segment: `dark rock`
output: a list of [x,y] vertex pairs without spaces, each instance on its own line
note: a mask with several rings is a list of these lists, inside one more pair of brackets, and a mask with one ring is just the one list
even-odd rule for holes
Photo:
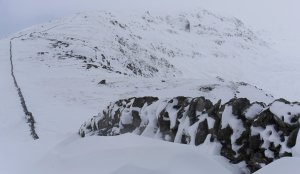
[[275,100],[276,101],[281,102],[288,105],[292,103],[282,98],[279,99]]
[[268,109],[259,114],[258,118],[254,120],[253,125],[255,127],[261,127],[266,128],[267,125],[275,123],[274,122],[273,116],[274,118],[274,116],[272,112]]
[[207,119],[203,120],[205,121],[199,123],[197,131],[195,140],[195,144],[196,146],[201,144],[204,143],[205,140],[209,132],[208,130],[208,126]]
[[254,151],[258,150],[262,144],[263,142],[259,134],[258,135],[250,136],[249,139],[249,148]]
[[211,117],[217,119],[221,118],[220,117],[220,113],[219,112],[221,109],[221,100],[219,100],[216,104],[211,107],[212,108],[207,109],[207,114]]
[[104,79],[102,80],[97,84],[106,84],[106,80]]
[[234,157],[236,153],[231,149],[231,147],[226,146],[222,146],[221,149],[220,154],[231,161],[234,161],[235,159],[235,157]]
[[299,127],[297,128],[291,132],[289,137],[287,141],[287,146],[290,148],[294,147],[296,144],[296,142],[299,130]]
[[158,125],[160,129],[160,131],[164,134],[168,132],[169,132],[170,128],[170,122],[169,113],[165,110],[163,110],[160,114],[158,120]]
[[135,130],[137,128],[132,124],[122,124],[123,128],[120,129],[120,133],[123,134],[131,132]]
[[196,112],[196,107],[198,103],[198,102],[197,98],[193,99],[192,99],[191,103],[190,101],[188,112],[187,110],[187,115],[190,119],[190,123],[191,125],[195,123],[197,121]]
[[213,91],[216,87],[218,85],[205,85],[207,86],[202,86],[198,89],[203,92],[208,92]]
[[248,106],[249,108],[250,102],[248,99],[244,98],[240,98],[238,99],[232,100],[232,114],[236,115],[241,116],[244,111]]
[[190,143],[189,138],[187,135],[183,134],[181,138],[181,144],[189,144]]
[[99,66],[98,65],[90,64],[86,64],[86,68],[89,69],[93,67],[94,68],[99,68]]
[[221,143],[222,144],[231,145],[231,136],[233,133],[233,129],[228,125],[226,128],[222,129],[220,129],[220,130],[217,137],[218,139]]
[[141,120],[141,118],[138,111],[132,111],[133,122],[133,126],[136,128],[140,126]]
[[297,123],[300,117],[300,114],[296,115],[294,115],[291,119],[291,123]]
[[136,107],[141,108],[146,104],[149,105],[153,103],[153,102],[158,100],[158,98],[156,97],[144,97],[140,98],[135,98],[133,103],[132,106],[132,107]]

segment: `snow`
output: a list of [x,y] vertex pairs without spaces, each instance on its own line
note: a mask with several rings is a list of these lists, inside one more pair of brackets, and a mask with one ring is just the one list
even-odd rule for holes
[[[201,172],[211,174],[219,173],[232,174],[231,170],[225,168],[221,165],[226,161],[221,161],[218,157],[208,155],[204,152],[199,151],[196,147],[192,147],[179,144],[164,142],[157,140],[129,134],[119,136],[113,137],[89,137],[82,139],[77,136],[71,135],[64,139],[56,143],[50,143],[50,146],[43,147],[45,142],[32,142],[26,145],[27,151],[22,152],[18,150],[14,153],[10,155],[12,148],[5,152],[1,156],[15,157],[15,164],[19,164],[18,167],[12,167],[13,163],[8,163],[4,161],[0,164],[9,164],[6,170],[0,170],[1,173],[13,173],[36,174],[42,173],[47,174],[59,173],[70,174],[78,174],[98,171],[104,174],[116,174],[121,172],[126,173],[141,173],[145,174],[153,172],[156,173],[179,174],[184,172],[188,172],[192,174]],[[34,148],[36,153],[28,154]],[[15,144],[17,149],[22,144]],[[30,155],[29,160],[35,159],[29,162],[27,156]],[[20,153],[17,159],[16,153]]]
[[292,153],[295,155],[293,156],[300,157],[300,140],[299,131],[298,133],[296,143],[296,144],[292,149]]
[[[132,173],[200,173],[241,173],[237,169],[231,166],[226,159],[214,155],[219,147],[209,142],[209,134],[204,144],[198,147],[179,145],[127,134],[116,137],[89,137],[81,139],[75,134],[82,123],[103,109],[109,102],[134,96],[156,96],[160,98],[168,98],[176,96],[203,96],[215,102],[222,98],[222,103],[234,97],[247,97],[251,102],[260,101],[268,104],[276,98],[282,97],[292,100],[300,100],[298,89],[300,85],[297,81],[299,74],[297,59],[286,57],[287,52],[282,52],[262,36],[235,18],[219,16],[199,8],[189,12],[168,12],[162,15],[154,12],[111,13],[102,11],[79,13],[75,15],[32,27],[16,34],[27,34],[24,38],[13,41],[13,53],[17,79],[27,101],[28,106],[35,116],[37,131],[41,139],[37,141],[32,141],[10,74],[9,53],[9,40],[0,40],[0,155],[0,173],[26,173],[30,174],[49,173],[82,173],[98,171],[105,174]],[[103,53],[110,61],[114,71],[99,69],[87,69],[81,60],[66,58],[62,54],[74,49],[73,55],[85,55],[92,64],[91,58],[97,58],[99,62]],[[147,137],[155,137],[157,113],[152,108],[142,111],[145,115],[143,121],[149,123],[142,134]],[[270,109],[289,122],[292,113],[299,113],[300,108],[297,104],[286,109],[276,102],[271,105]],[[226,119],[222,120],[222,127],[229,125],[237,130],[232,137],[233,141],[241,133],[240,122],[231,114],[231,110],[228,106],[223,114]],[[273,170],[288,162],[291,167],[297,167],[298,158],[288,158],[274,163],[258,172]],[[265,132],[252,128],[252,134],[260,133],[265,140],[278,140],[277,134],[273,127],[268,127]],[[129,62],[139,62],[137,66],[146,71],[142,74],[147,78],[137,76],[131,71],[125,68],[124,64]],[[260,106],[256,103],[244,113],[248,119],[262,110]],[[194,137],[198,125],[186,130],[189,119],[181,119],[185,124],[178,131],[187,131]],[[49,39],[64,40],[70,47],[59,46],[53,48],[54,41]],[[300,154],[298,137],[296,146],[292,150],[296,155]],[[213,123],[212,119],[202,115],[201,119],[208,119],[209,129]],[[175,115],[170,115],[172,128],[175,124]],[[130,117],[123,118],[122,123],[128,123],[132,121]],[[244,85],[235,81],[243,81],[254,85]],[[97,84],[104,79],[108,82],[104,85]],[[120,71],[130,75],[126,76],[114,72]],[[159,69],[157,73],[151,71],[151,67]],[[159,107],[164,107],[165,103],[161,100]],[[239,37],[226,37],[228,33]],[[156,57],[155,61],[151,61],[151,54]],[[129,29],[123,30],[125,23]],[[118,20],[118,25],[111,24]],[[190,23],[190,30],[185,27]]]
[[[174,97],[174,94],[185,96],[204,96],[213,101],[219,100],[226,101],[236,95],[243,97],[252,96],[252,102],[256,101],[271,102],[274,98],[265,92],[261,91],[250,85],[245,87],[230,81],[236,79],[238,73],[227,70],[236,68],[231,67],[240,62],[237,58],[232,58],[232,54],[238,54],[240,48],[234,44],[246,45],[263,50],[268,49],[264,46],[257,46],[256,42],[263,42],[255,37],[253,43],[244,42],[243,38],[228,38],[228,45],[236,51],[231,51],[224,47],[216,46],[214,40],[224,35],[228,32],[234,34],[236,26],[236,19],[215,16],[204,10],[201,10],[182,15],[192,21],[203,20],[203,25],[212,26],[219,29],[211,34],[209,30],[202,35],[196,34],[197,30],[202,31],[202,29],[195,29],[194,33],[188,33],[175,24],[170,25],[169,19],[177,21],[176,17],[161,17],[147,13],[128,15],[112,14],[105,12],[97,12],[83,13],[44,24],[19,32],[29,34],[13,41],[13,53],[16,72],[15,72],[25,97],[31,99],[26,102],[36,117],[37,132],[44,138],[61,136],[76,131],[81,124],[112,101],[133,96],[157,96],[161,98]],[[120,44],[110,38],[115,38],[114,34],[124,38],[131,47],[135,41],[139,44],[139,49],[131,53],[127,47],[122,48],[129,53],[123,59],[132,57],[134,61],[137,57],[141,58],[150,52],[158,58],[159,62],[154,62],[144,59],[152,66],[157,67],[157,63],[168,61],[175,66],[167,71],[164,64],[160,64],[160,71],[156,74],[152,74],[157,78],[144,78],[133,76],[125,76],[102,69],[92,69],[86,70],[82,61],[71,58],[59,58],[64,52],[73,50],[74,55],[78,54],[90,58],[101,58],[103,53],[110,60],[112,68],[119,71],[129,73],[123,66],[124,61],[120,56],[119,48]],[[192,51],[198,49],[208,55],[200,59],[190,58]],[[115,20],[128,25],[129,29],[124,30],[118,26],[114,26],[111,22]],[[63,40],[69,47],[61,45],[52,48],[54,43],[51,39]],[[213,52],[218,49],[229,58],[215,58]],[[215,86],[214,90],[208,92],[200,90],[202,86]],[[256,49],[244,49],[245,53],[255,56]],[[130,34],[143,36],[142,40],[127,38]],[[221,74],[231,80],[221,80],[215,77]],[[98,85],[98,82],[103,79],[107,80],[107,85]],[[154,24],[145,21],[146,17],[155,19]],[[179,34],[171,34],[165,29],[172,29]],[[164,48],[164,50],[153,50],[151,46]],[[175,57],[169,56],[168,51],[174,51]],[[160,37],[156,37],[156,32],[164,32]],[[239,67],[237,71],[243,70],[246,66]],[[248,31],[247,27],[241,26],[242,30]],[[95,53],[95,46],[101,51]],[[184,40],[179,44],[176,40]],[[120,57],[118,62],[114,57]],[[203,17],[198,19],[197,14]],[[164,42],[160,42],[163,36]],[[185,65],[181,61],[185,59]],[[131,120],[125,119],[125,123]],[[8,55],[1,57],[5,59]],[[3,45],[8,44],[3,41]],[[253,64],[255,59],[253,56]],[[46,105],[43,101],[47,101]]]
[[266,166],[254,173],[255,174],[277,174],[290,173],[294,173],[300,170],[300,165],[299,167],[300,159],[300,158],[292,157],[284,157],[286,158],[282,158]]
[[245,117],[249,119],[254,119],[256,115],[260,113],[262,110],[263,112],[263,108],[264,108],[261,104],[255,103],[249,107],[245,112]]
[[25,120],[25,115],[23,112],[17,91],[16,91],[13,80],[11,76],[11,70],[9,58],[9,41],[7,40],[2,41],[4,42],[0,42],[0,77],[1,81],[0,86],[0,106],[1,104],[0,111],[0,133],[1,141],[7,141],[7,139],[17,140],[17,141],[21,140],[26,141],[31,140],[30,133],[27,125],[24,124]]
[[276,101],[270,106],[270,110],[276,115],[280,118],[284,120],[284,122],[286,122],[290,124],[292,124],[291,119],[300,112],[300,105],[298,103],[287,105],[281,102]]
[[[231,136],[231,142],[235,142],[241,135],[245,129],[243,126],[243,124],[242,120],[238,119],[237,117],[232,114],[232,106],[226,106],[225,109],[222,114],[222,122],[221,120],[222,129],[226,128],[228,126],[232,127],[233,133]],[[232,143],[233,150],[236,151],[241,147],[239,146],[234,143]]]

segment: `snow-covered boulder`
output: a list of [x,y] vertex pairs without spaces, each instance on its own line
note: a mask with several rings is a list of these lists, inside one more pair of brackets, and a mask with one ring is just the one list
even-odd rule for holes
[[198,146],[209,143],[215,143],[220,145],[219,154],[227,159],[232,163],[240,166],[249,172],[254,172],[273,161],[282,157],[293,155],[292,150],[296,143],[297,135],[299,128],[299,120],[300,110],[299,103],[291,103],[282,99],[276,100],[269,105],[259,102],[250,103],[249,99],[243,98],[234,98],[227,102],[222,104],[221,100],[215,103],[203,97],[198,97],[194,98],[181,96],[170,99],[159,99],[155,97],[147,97],[123,99],[112,103],[101,113],[83,124],[78,133],[83,137],[89,135],[96,135],[105,136],[118,135],[131,132],[139,135],[161,139],[167,141]]

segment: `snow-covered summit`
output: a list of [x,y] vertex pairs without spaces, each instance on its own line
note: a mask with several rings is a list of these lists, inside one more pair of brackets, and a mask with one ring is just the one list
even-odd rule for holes
[[92,68],[101,69],[108,72],[132,76],[136,76],[151,77],[155,76],[172,77],[181,75],[188,76],[197,74],[196,78],[210,76],[210,77],[221,76],[226,76],[226,78],[232,78],[234,73],[224,74],[226,69],[242,70],[241,66],[236,66],[243,63],[245,59],[248,65],[258,66],[254,63],[259,59],[264,59],[263,53],[268,49],[267,43],[260,38],[251,30],[244,25],[243,22],[235,18],[230,18],[219,16],[203,9],[199,9],[194,11],[168,15],[155,15],[150,12],[146,12],[142,14],[122,14],[98,11],[99,12],[91,12],[79,13],[73,16],[50,22],[45,24],[32,27],[17,34],[22,35],[20,45],[21,43],[26,50],[26,46],[30,46],[30,51],[26,51],[30,56],[47,62],[50,59],[71,60],[88,69]]

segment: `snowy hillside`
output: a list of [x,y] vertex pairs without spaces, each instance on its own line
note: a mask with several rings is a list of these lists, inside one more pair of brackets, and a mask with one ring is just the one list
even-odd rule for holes
[[[52,59],[66,60],[69,61],[77,60],[78,64],[88,69],[92,68],[104,70],[108,72],[122,74],[131,76],[134,75],[148,77],[158,76],[162,77],[171,77],[181,75],[192,75],[196,78],[209,76],[213,77],[219,75],[229,68],[237,68],[234,64],[238,62],[243,63],[235,59],[249,59],[249,61],[254,63],[257,59],[262,59],[263,54],[268,48],[266,43],[258,37],[238,19],[221,17],[207,11],[200,9],[194,12],[184,13],[173,15],[157,16],[148,12],[132,15],[114,14],[106,12],[83,13],[46,24],[34,27],[18,34],[23,36],[16,42],[23,50],[34,46],[35,49],[26,52],[26,57],[31,57],[35,60],[39,59],[47,62]],[[223,65],[218,68],[210,64],[215,61],[216,66]],[[195,73],[201,73],[195,77]],[[238,67],[237,72],[242,70]],[[186,64],[181,64],[183,60]],[[205,65],[210,65],[208,69]],[[201,67],[202,70],[196,70]]]
[[[273,100],[272,95],[267,95],[261,90],[254,86],[244,86],[234,82],[233,79],[240,79],[247,82],[248,69],[257,73],[262,69],[256,66],[261,66],[259,60],[271,59],[262,55],[270,50],[266,43],[245,26],[237,19],[218,16],[207,11],[200,9],[192,12],[160,16],[151,15],[148,11],[142,14],[111,14],[107,12],[98,12],[82,13],[45,24],[32,27],[16,34],[16,38],[12,39],[12,54],[16,76],[24,94],[28,106],[33,114],[39,115],[35,118],[38,125],[36,129],[42,137],[54,135],[73,131],[92,115],[98,112],[110,102],[122,98],[142,96],[172,97],[180,95],[193,97],[202,96],[215,101],[221,99],[228,100],[234,97],[246,97],[251,100],[269,103]],[[241,61],[240,54],[244,54],[249,61]],[[3,40],[3,46],[4,52],[8,49]],[[72,118],[71,126],[64,126]],[[101,80],[106,80],[106,84],[99,84]],[[46,106],[41,100],[50,103]]]
[[[0,71],[1,75],[0,92],[0,173],[26,173],[30,174],[51,173],[73,174],[97,171],[108,174],[131,173],[157,174],[180,173],[197,173],[201,171],[212,174],[223,173],[239,174],[244,173],[251,173],[271,162],[285,156],[300,156],[297,135],[299,128],[299,103],[276,99],[292,91],[278,92],[279,86],[292,80],[296,75],[297,65],[285,60],[271,46],[268,42],[240,20],[232,17],[224,17],[202,9],[192,11],[178,12],[170,14],[157,14],[147,11],[140,13],[116,13],[101,11],[81,13],[32,27],[19,32],[8,38],[0,41]],[[149,96],[150,102],[143,100],[135,106],[135,101],[145,96]],[[119,135],[113,137],[88,136],[88,135]],[[197,103],[198,99],[206,100],[204,106]],[[141,134],[151,138],[129,134],[121,135],[125,133]],[[175,142],[171,143],[153,139],[154,138]],[[86,138],[81,138],[77,133],[80,126],[80,135]],[[191,146],[183,145],[178,143],[190,144]],[[299,94],[292,97],[300,98]]]

